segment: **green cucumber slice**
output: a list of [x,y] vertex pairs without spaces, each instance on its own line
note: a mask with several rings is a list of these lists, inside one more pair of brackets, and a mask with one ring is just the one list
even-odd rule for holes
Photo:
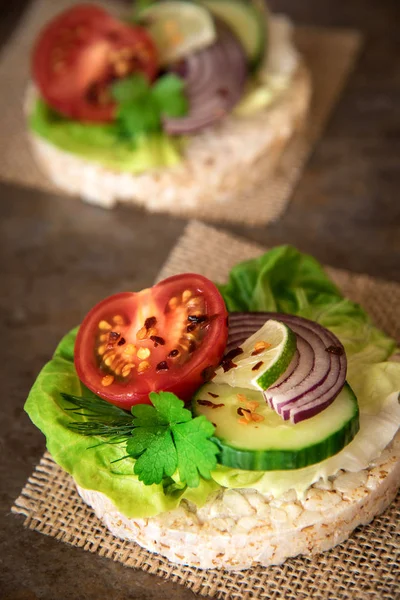
[[[295,353],[297,344],[294,332],[283,322],[269,319],[262,327],[241,344],[242,353],[233,359],[233,366],[227,369],[223,366],[218,368],[213,379],[214,383],[225,384],[235,387],[242,387],[259,390],[267,390],[286,371]],[[263,344],[267,344],[265,349],[261,349]]]
[[[353,439],[359,429],[359,412],[357,400],[351,388],[347,383],[332,404],[320,413],[311,418],[295,424],[285,421],[267,405],[261,392],[242,388],[234,388],[226,384],[220,385],[210,382],[198,390],[192,402],[194,415],[205,415],[216,427],[213,440],[218,445],[220,452],[217,458],[220,464],[234,468],[265,471],[299,469],[319,462],[339,452]],[[243,424],[238,421],[244,418],[237,412],[244,414],[243,408],[249,408],[248,402],[259,403],[254,411],[264,419]]]
[[212,14],[224,21],[231,28],[241,41],[242,44],[252,68],[256,68],[262,60],[265,50],[267,34],[267,28],[266,9],[261,10],[258,2],[246,0],[198,0],[198,2],[208,8]]

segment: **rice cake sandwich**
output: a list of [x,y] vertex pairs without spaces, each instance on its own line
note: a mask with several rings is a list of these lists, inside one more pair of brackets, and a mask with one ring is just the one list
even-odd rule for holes
[[32,84],[27,92],[26,113],[33,153],[45,174],[62,190],[109,209],[118,202],[136,203],[152,211],[182,211],[225,202],[256,186],[275,170],[285,146],[305,121],[311,94],[310,75],[292,40],[292,26],[285,17],[269,15],[263,2],[242,0],[169,0],[153,3],[131,16],[130,22],[119,20],[96,6],[76,5],[47,24],[39,35],[32,53]]
[[47,447],[56,462],[73,477],[80,495],[116,537],[131,540],[173,562],[204,568],[245,569],[255,565],[280,564],[290,556],[323,552],[348,538],[356,527],[369,522],[392,502],[400,483],[400,362],[395,362],[396,342],[375,327],[361,308],[343,297],[315,260],[289,247],[279,247],[254,260],[239,264],[231,272],[228,283],[218,287],[204,277],[193,273],[174,276],[138,293],[126,292],[109,297],[91,309],[79,328],[68,334],[38,377],[26,403],[26,412],[47,437]]

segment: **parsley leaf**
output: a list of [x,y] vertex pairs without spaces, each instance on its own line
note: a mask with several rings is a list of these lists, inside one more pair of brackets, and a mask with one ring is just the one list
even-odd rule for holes
[[210,479],[210,472],[216,465],[217,446],[208,439],[212,434],[215,428],[204,416],[193,418],[190,411],[184,408],[184,403],[173,394],[168,392],[150,393],[153,406],[137,405],[131,408],[135,428],[132,436],[127,443],[127,453],[136,458],[134,472],[147,486],[156,483],[160,483],[165,476],[171,476],[178,469],[180,481],[191,487],[198,487],[201,476]]
[[197,487],[200,482],[200,475],[206,479],[210,479],[211,475],[210,471],[216,467],[216,454],[218,450],[215,444],[208,439],[212,435],[214,428],[212,424],[202,415],[185,423],[177,424],[172,427],[172,431],[178,458],[179,472],[181,481],[185,481],[189,487]]
[[171,432],[166,426],[144,428],[140,427],[134,430],[134,435],[128,440],[127,447],[128,454],[133,456],[138,457],[135,463],[134,472],[138,475],[139,479],[147,485],[154,483],[160,483],[165,476],[172,476],[177,468],[177,453],[172,438]]
[[137,73],[117,82],[110,88],[117,105],[116,118],[122,137],[134,139],[138,135],[157,132],[162,130],[162,120],[163,116],[178,117],[186,115],[189,108],[189,104],[184,92],[184,82],[175,74],[166,74],[161,77],[151,86],[143,74]]
[[176,75],[170,73],[158,79],[158,80],[153,87],[153,95],[159,104],[162,116],[181,117],[187,114],[189,106],[188,101],[184,93],[184,81]]

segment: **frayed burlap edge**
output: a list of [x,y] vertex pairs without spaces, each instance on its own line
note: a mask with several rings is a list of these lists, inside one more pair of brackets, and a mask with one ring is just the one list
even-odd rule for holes
[[[229,598],[247,600],[251,598],[302,600],[312,597],[318,600],[362,600],[370,599],[391,600],[400,597],[400,550],[398,524],[400,520],[400,495],[385,512],[370,524],[356,530],[349,540],[330,551],[312,558],[300,557],[288,560],[281,566],[251,569],[243,572],[207,571],[174,565],[130,542],[125,542],[113,537],[78,496],[72,479],[53,462],[47,451],[13,506],[12,511],[25,517],[23,525],[72,545],[183,585],[202,596],[210,596],[225,600]],[[261,246],[249,243],[200,223],[192,222],[187,227],[161,272],[159,278],[187,271],[195,271],[222,282],[235,262],[257,256],[265,250]],[[400,339],[398,307],[400,303],[400,286],[394,283],[379,281],[363,275],[356,275],[334,269],[327,269],[333,279],[348,297],[364,306],[378,326]]]
[[[296,43],[311,74],[313,95],[307,123],[291,140],[281,156],[281,150],[274,153],[280,156],[277,168],[271,169],[268,157],[262,159],[255,169],[254,181],[226,202],[215,203],[209,202],[193,207],[177,208],[173,204],[165,211],[182,216],[204,220],[236,222],[259,225],[277,220],[284,212],[311,151],[322,132],[336,102],[355,63],[361,43],[361,34],[354,30],[305,27],[297,27],[296,32]],[[0,164],[0,180],[55,193],[61,193],[40,171],[33,157],[28,138],[23,108],[24,100],[29,74],[29,56],[33,42],[43,23],[71,4],[71,0],[36,0],[25,12],[19,26],[3,49],[0,59],[0,77],[3,85],[0,97],[0,132],[6,148]],[[118,12],[118,2],[111,3],[106,0],[97,2]]]

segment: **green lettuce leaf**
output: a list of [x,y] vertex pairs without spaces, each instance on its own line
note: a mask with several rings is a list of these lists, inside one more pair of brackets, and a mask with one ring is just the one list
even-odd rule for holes
[[107,168],[137,174],[159,167],[171,167],[181,162],[184,148],[184,138],[172,137],[160,131],[150,134],[138,136],[134,141],[122,138],[118,123],[99,124],[83,123],[65,118],[54,111],[42,100],[38,99],[29,118],[29,128],[38,135],[64,151],[80,156],[90,161],[98,163]]

